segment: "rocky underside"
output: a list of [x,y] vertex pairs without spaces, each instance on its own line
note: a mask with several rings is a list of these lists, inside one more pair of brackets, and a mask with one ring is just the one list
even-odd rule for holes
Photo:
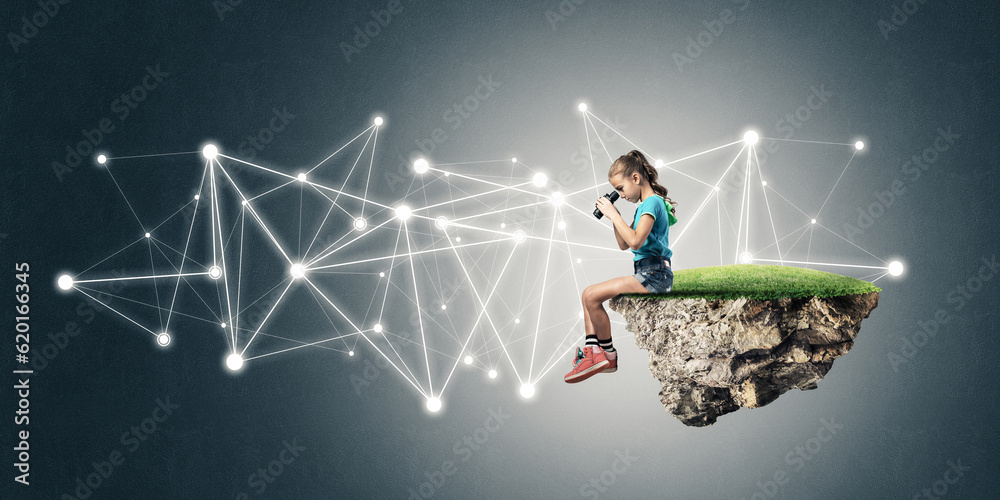
[[617,296],[609,302],[610,308],[625,317],[627,329],[634,334],[637,346],[649,350],[651,374],[661,382],[660,399],[667,411],[690,427],[712,425],[719,416],[742,408],[757,408],[768,404],[790,389],[812,390],[832,367],[833,360],[849,351],[864,319],[878,305],[878,292],[829,298],[788,298],[772,300],[752,300],[743,298],[731,300],[646,298],[638,296]]

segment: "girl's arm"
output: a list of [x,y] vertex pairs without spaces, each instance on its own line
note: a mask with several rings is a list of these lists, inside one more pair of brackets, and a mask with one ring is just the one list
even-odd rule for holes
[[622,242],[629,248],[636,250],[641,248],[652,229],[655,218],[651,213],[648,218],[641,215],[635,231],[625,222],[621,215],[610,201],[606,198],[602,197],[597,201],[597,205],[604,215],[608,217],[613,223],[615,229],[616,239],[621,238],[619,241],[619,246],[623,251]]
[[619,246],[620,250],[625,250],[628,248],[628,244],[627,244],[619,233],[616,225],[613,226],[615,236]]
[[619,215],[616,220],[612,219],[615,225],[616,231],[621,231],[622,238],[631,250],[637,250],[642,247],[651,231],[655,220],[652,214],[644,213],[640,218],[636,229],[632,230]]

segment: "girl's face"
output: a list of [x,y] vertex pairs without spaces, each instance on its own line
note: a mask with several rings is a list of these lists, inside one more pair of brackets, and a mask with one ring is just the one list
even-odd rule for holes
[[609,180],[613,187],[619,194],[623,198],[627,201],[634,203],[638,201],[641,195],[641,176],[635,171],[631,176],[626,177],[620,172],[612,176]]

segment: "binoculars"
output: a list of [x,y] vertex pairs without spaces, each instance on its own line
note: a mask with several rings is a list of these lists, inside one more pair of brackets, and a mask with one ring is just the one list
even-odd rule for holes
[[[605,198],[609,199],[610,202],[614,203],[619,197],[619,193],[616,191],[612,191],[612,192],[604,195]],[[597,208],[595,203],[595,208],[594,215],[597,219],[601,219],[603,216],[603,214],[599,208]]]

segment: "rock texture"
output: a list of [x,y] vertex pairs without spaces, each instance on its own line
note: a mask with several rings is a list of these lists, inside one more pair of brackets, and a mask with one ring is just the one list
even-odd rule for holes
[[649,350],[651,374],[662,383],[660,398],[667,411],[689,426],[704,426],[713,424],[719,416],[742,408],[758,408],[773,401],[792,388],[803,390],[814,389],[832,366],[833,360],[849,351],[864,319],[877,306],[878,292],[829,298],[788,298],[773,300],[748,300],[665,299],[619,296],[610,301],[609,306],[625,318],[628,330],[634,334],[637,346]]

